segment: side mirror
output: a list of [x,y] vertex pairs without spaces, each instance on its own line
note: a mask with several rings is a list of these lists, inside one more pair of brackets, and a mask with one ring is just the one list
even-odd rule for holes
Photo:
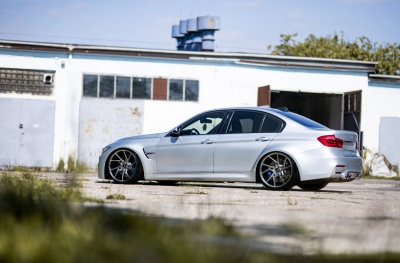
[[172,136],[175,137],[179,137],[181,132],[181,128],[180,126],[175,128],[174,128],[171,133]]

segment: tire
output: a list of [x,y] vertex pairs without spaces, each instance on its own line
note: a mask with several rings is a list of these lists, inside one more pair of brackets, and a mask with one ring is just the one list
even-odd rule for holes
[[134,183],[142,179],[143,179],[143,168],[140,159],[137,154],[132,151],[128,149],[119,149],[111,153],[107,161],[106,166],[107,171],[114,182],[123,184]]
[[301,184],[297,185],[303,190],[308,191],[317,191],[322,189],[330,182],[326,181],[323,181],[321,182],[309,184]]
[[279,152],[273,152],[264,156],[259,164],[258,169],[258,175],[260,180],[265,187],[270,190],[283,190],[287,191],[297,184],[299,180],[298,170],[294,161],[287,155],[283,153]]
[[179,182],[177,181],[164,180],[160,181],[157,181],[157,183],[161,185],[172,186],[177,184]]

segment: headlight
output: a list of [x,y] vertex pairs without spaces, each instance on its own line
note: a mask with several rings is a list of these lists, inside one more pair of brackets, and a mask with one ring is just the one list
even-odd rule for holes
[[107,151],[107,150],[111,148],[112,147],[107,146],[103,148],[102,149],[102,154]]

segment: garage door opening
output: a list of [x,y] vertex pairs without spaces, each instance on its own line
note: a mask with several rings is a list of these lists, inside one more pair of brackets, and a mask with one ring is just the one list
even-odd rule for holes
[[287,107],[291,111],[307,117],[333,129],[341,129],[342,122],[341,118],[342,112],[342,94],[332,94],[310,93],[303,92],[271,91],[271,108]]
[[286,107],[292,112],[298,113],[322,124],[332,129],[343,129],[356,132],[361,135],[360,132],[361,110],[361,91],[357,91],[341,94],[321,93],[281,91],[275,90],[271,90],[269,86],[265,86],[258,89],[258,106],[264,105],[268,105],[273,108]]

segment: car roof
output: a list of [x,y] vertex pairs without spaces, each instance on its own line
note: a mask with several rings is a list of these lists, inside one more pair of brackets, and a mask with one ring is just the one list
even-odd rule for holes
[[325,129],[329,129],[329,128],[304,116],[289,111],[287,107],[273,108],[272,108],[268,106],[244,106],[242,107],[233,107],[223,108],[211,110],[212,111],[217,111],[219,110],[224,111],[247,110],[261,111],[264,112],[269,113],[278,117],[282,119],[286,122],[292,123],[296,125],[300,125],[302,127],[312,128]]
[[210,110],[208,111],[216,111],[220,110],[223,111],[242,110],[251,110],[269,112],[273,112],[278,113],[282,111],[287,111],[289,110],[285,107],[279,108],[272,108],[268,106],[243,106],[239,107],[234,107],[218,108]]

